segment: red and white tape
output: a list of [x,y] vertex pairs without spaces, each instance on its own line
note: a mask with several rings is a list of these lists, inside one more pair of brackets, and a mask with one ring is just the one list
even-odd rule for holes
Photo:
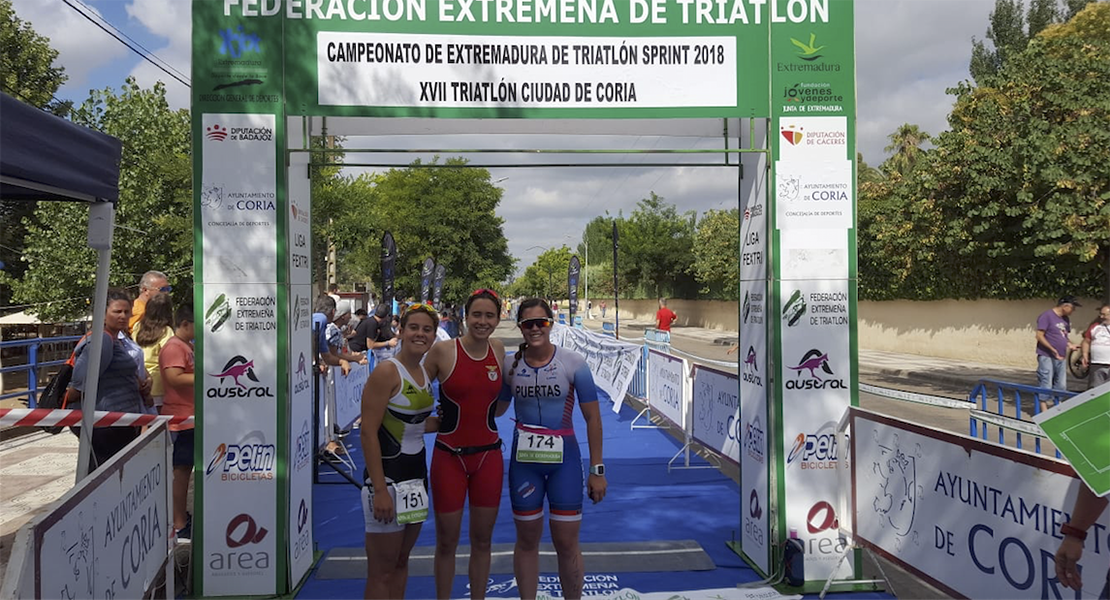
[[[82,411],[73,409],[0,409],[0,427],[25,426],[33,426],[40,427],[81,425]],[[140,426],[167,421],[171,424],[193,423],[194,417],[156,415],[118,412],[94,411],[94,427],[131,426]]]

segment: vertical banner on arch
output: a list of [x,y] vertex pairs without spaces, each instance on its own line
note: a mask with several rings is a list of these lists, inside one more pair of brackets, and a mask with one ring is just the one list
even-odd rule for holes
[[421,273],[421,280],[420,303],[428,303],[429,301],[431,289],[431,284],[435,263],[433,259],[430,257],[424,261]]
[[193,180],[195,248],[196,378],[195,493],[193,539],[196,593],[204,597],[284,594],[289,588],[289,546],[295,542],[289,531],[289,482],[292,451],[289,400],[290,355],[288,334],[291,306],[289,262],[292,256],[289,240],[290,207],[285,178],[285,127],[282,103],[284,50],[281,17],[227,17],[220,2],[193,2],[192,59]]
[[777,519],[773,543],[779,544],[795,529],[805,546],[805,574],[808,586],[816,586],[830,576],[848,580],[859,573],[853,557],[836,567],[844,546],[838,535],[836,464],[845,451],[836,446],[836,424],[848,407],[858,402],[857,389],[855,201],[855,129],[853,3],[833,2],[828,23],[778,23],[771,28],[772,150],[772,207],[767,217],[773,220],[773,284],[769,291],[768,314],[774,335],[775,386],[773,446]]
[[573,327],[573,318],[578,306],[578,286],[581,267],[578,257],[572,255],[568,268],[568,299],[569,313],[571,321],[569,324]]
[[438,310],[443,310],[442,297],[442,293],[446,272],[446,267],[441,264],[436,266],[434,273],[432,297],[433,306]]

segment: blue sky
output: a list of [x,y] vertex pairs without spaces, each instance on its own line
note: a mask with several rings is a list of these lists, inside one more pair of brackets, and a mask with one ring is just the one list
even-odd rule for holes
[[[856,0],[857,86],[858,109],[857,147],[870,165],[881,163],[887,135],[903,122],[915,123],[931,134],[947,128],[945,118],[953,100],[943,90],[968,77],[967,67],[973,35],[982,39],[994,0]],[[499,213],[504,219],[511,252],[526,266],[540,251],[532,246],[556,246],[578,240],[586,222],[604,212],[629,214],[639,199],[654,191],[683,210],[703,211],[736,206],[735,174],[720,170],[636,168],[627,169],[593,168],[585,169],[503,169],[492,172],[506,192]],[[172,106],[188,107],[189,91],[78,14],[61,0],[12,0],[18,17],[31,23],[60,53],[57,64],[64,66],[70,79],[58,96],[81,103],[92,88],[119,87],[127,76],[134,75],[142,86],[149,86],[159,79],[165,81]],[[190,75],[190,0],[83,0],[122,32],[186,75]],[[693,146],[697,140],[662,141],[652,137],[625,141],[628,147]],[[520,142],[528,147],[551,147],[553,140],[534,139]],[[443,147],[464,147],[458,139],[437,144]],[[535,218],[537,211],[547,216],[538,227]],[[420,147],[427,147],[429,140],[420,139]],[[621,158],[633,164],[638,158]]]

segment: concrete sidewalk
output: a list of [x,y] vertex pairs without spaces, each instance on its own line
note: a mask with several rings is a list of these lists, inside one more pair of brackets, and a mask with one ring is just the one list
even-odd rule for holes
[[[939,390],[951,390],[950,394],[968,394],[981,379],[992,379],[1033,386],[1037,385],[1035,370],[1017,367],[873,350],[859,348],[859,380],[868,383],[888,385],[899,380],[907,380],[913,383],[926,385]],[[672,338],[728,347],[738,342],[738,332],[696,327],[684,327],[674,326],[671,333]],[[654,321],[622,318],[620,322],[621,338],[642,337],[644,329],[655,327]],[[1082,391],[1086,389],[1086,381],[1077,379],[1069,375],[1069,390]],[[583,321],[591,329],[601,329],[603,321],[597,318]],[[606,322],[614,322],[609,317]]]

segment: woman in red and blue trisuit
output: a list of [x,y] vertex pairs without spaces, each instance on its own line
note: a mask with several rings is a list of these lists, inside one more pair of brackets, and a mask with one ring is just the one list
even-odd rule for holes
[[437,598],[450,599],[455,573],[455,560],[461,529],[464,504],[468,496],[470,505],[470,552],[469,564],[470,598],[484,599],[490,569],[492,533],[502,495],[504,468],[502,444],[493,418],[507,411],[508,402],[497,402],[503,387],[502,368],[505,352],[502,342],[490,338],[500,321],[501,306],[498,296],[490,290],[482,289],[473,293],[466,302],[466,334],[459,339],[440,341],[428,354],[424,365],[430,376],[440,381],[440,413],[442,418],[433,453],[430,476],[436,531],[436,547],[434,565]]
[[607,486],[602,458],[602,427],[597,391],[591,372],[583,357],[570,349],[554,346],[549,339],[554,313],[544,300],[531,298],[519,305],[518,322],[524,341],[504,375],[514,402],[516,421],[509,470],[510,497],[517,531],[517,540],[514,552],[514,571],[522,599],[536,598],[539,572],[538,550],[543,528],[543,499],[547,496],[551,537],[557,553],[559,576],[564,599],[581,599],[584,573],[579,538],[583,501],[583,465],[572,422],[573,410],[576,402],[586,422],[590,470],[587,493],[595,504],[605,496]]

